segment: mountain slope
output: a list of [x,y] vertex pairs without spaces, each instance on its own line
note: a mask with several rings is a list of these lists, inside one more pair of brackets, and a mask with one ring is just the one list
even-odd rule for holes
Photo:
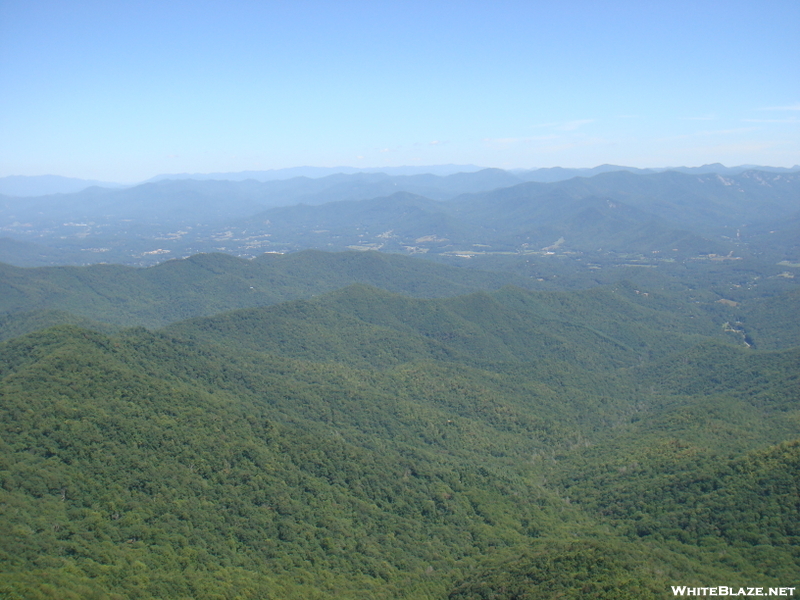
[[[470,598],[558,593],[565,597],[660,597],[670,583],[783,585],[800,564],[796,551],[797,439],[800,433],[797,381],[798,349],[764,352],[723,343],[726,335],[704,308],[656,293],[645,296],[626,284],[578,292],[542,293],[511,287],[450,298],[417,299],[359,284],[316,297],[182,321],[155,333],[139,327],[108,335],[68,325],[20,336],[0,344],[0,589],[8,597],[168,598],[185,597],[297,598]],[[203,256],[187,266],[212,279],[230,265]],[[349,262],[350,255],[333,255],[354,269],[380,270],[380,262]]]
[[[373,253],[356,253],[332,254],[309,251],[290,255],[264,255],[252,262],[222,254],[196,255],[184,260],[166,262],[154,267],[142,269],[112,265],[95,265],[87,267],[55,267],[24,269],[0,264],[0,311],[6,313],[6,322],[14,315],[28,313],[30,322],[34,324],[40,311],[65,311],[77,317],[118,325],[154,327],[194,316],[208,315],[237,308],[267,305],[290,299],[308,297],[357,282],[365,283],[420,297],[456,295],[480,289],[495,289],[509,282],[524,283],[521,279],[509,276],[455,268],[410,258]],[[14,330],[0,329],[0,340],[20,331],[19,323]]]
[[[247,576],[252,582],[237,592],[246,597],[269,596],[276,587],[297,598],[324,590],[333,595],[348,591],[378,597],[423,597],[430,585],[440,590],[455,562],[495,543],[518,543],[533,531],[555,526],[554,500],[519,477],[519,468],[498,457],[510,442],[510,434],[486,435],[480,418],[454,415],[438,397],[439,408],[396,385],[409,375],[384,376],[269,357],[228,357],[140,331],[112,339],[74,328],[60,328],[11,341],[2,348],[3,423],[2,470],[4,572],[0,581],[19,590],[32,576],[73,589],[68,574],[82,574],[81,585],[142,597],[172,597],[237,590],[237,581]],[[469,378],[452,373],[448,385],[466,386]],[[411,574],[421,578],[416,585],[400,584]],[[437,576],[422,576],[430,566]],[[260,363],[256,372],[246,363]]]

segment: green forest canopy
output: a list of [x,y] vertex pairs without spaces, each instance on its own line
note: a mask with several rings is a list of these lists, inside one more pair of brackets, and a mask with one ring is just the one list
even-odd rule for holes
[[[686,302],[681,295],[622,283],[583,291],[534,292],[511,286],[449,298],[423,299],[358,284],[315,297],[192,318],[158,330],[85,328],[85,323],[62,325],[11,337],[0,346],[0,511],[0,595],[9,598],[667,598],[669,585],[791,585],[800,568],[798,537],[798,350],[787,338],[772,350],[748,347],[731,323],[739,308],[713,302]],[[791,327],[787,305],[772,301],[767,314]],[[754,302],[742,327],[765,321]]]

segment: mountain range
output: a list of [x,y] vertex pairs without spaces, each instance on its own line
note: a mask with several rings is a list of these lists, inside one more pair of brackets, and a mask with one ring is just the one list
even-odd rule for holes
[[624,254],[650,259],[699,259],[710,256],[759,257],[766,263],[797,262],[798,173],[746,171],[734,176],[668,172],[645,174],[616,171],[553,183],[519,182],[512,174],[497,169],[439,177],[434,175],[390,176],[383,174],[334,175],[318,179],[298,178],[272,182],[168,180],[120,190],[89,189],[79,193],[24,199],[0,196],[0,226],[6,236],[0,244],[0,260],[21,266],[106,262],[146,265],[201,252],[219,251],[250,258],[266,251],[283,252],[312,248],[327,250],[370,249],[411,254],[423,253],[450,261],[472,256],[543,253],[600,258],[600,263]]
[[92,188],[71,194],[0,198],[0,407],[0,597],[15,600],[243,599],[617,600],[673,598],[676,590],[762,587],[788,596],[800,571],[800,322],[796,317],[800,299],[800,173],[763,169],[733,173],[639,172],[600,167],[603,172],[554,182],[524,181],[525,174],[489,169],[445,175],[356,173],[268,181],[164,180],[118,190]]
[[[337,174],[380,173],[392,176],[431,175],[442,176],[479,171],[485,168],[472,165],[450,165],[360,168],[350,167],[295,167],[262,171],[253,171],[181,174],[163,174],[155,176],[141,183],[149,183],[167,180],[219,180],[238,181],[253,180],[262,182],[303,177],[315,179]],[[560,167],[531,169],[513,169],[509,172],[523,181],[555,182],[578,176],[589,177],[605,172],[624,170],[639,173],[652,173],[670,170],[687,173],[717,173],[725,175],[735,175],[747,170],[759,170],[768,172],[783,173],[800,170],[800,164],[790,168],[767,167],[752,165],[729,167],[719,164],[711,164],[698,167],[672,167],[657,169],[645,169],[612,165],[602,165],[592,168],[564,168]],[[51,175],[31,176],[15,176],[0,177],[0,194],[12,196],[37,196],[62,193],[74,193],[93,186],[108,188],[128,187],[137,184],[124,184]]]
[[[738,306],[685,300],[668,289],[643,291],[626,282],[582,291],[537,292],[509,286],[443,298],[419,298],[361,283],[347,285],[345,273],[384,274],[383,287],[433,287],[450,296],[460,274],[473,285],[494,286],[472,271],[373,253],[304,253],[277,258],[287,282],[311,282],[319,272],[340,273],[344,285],[324,294],[227,311],[177,321],[159,329],[40,324],[1,343],[0,530],[0,591],[10,598],[64,597],[419,598],[666,598],[671,585],[791,585],[799,568],[796,499],[800,472],[797,339],[783,339],[772,351],[748,347],[733,327]],[[143,270],[103,267],[159,281],[178,309],[182,287],[216,278],[249,277],[261,286],[268,277],[250,262],[219,255],[185,261]],[[83,269],[83,281],[59,310],[76,309],[107,288],[101,273]],[[60,299],[79,273],[72,266],[50,272],[50,302]],[[113,326],[115,303],[125,315],[125,302],[108,290],[108,304],[94,316]],[[763,318],[788,326],[795,311],[771,309]],[[211,286],[201,293],[209,303],[225,295],[225,286]],[[25,312],[11,312],[3,324],[8,327]]]

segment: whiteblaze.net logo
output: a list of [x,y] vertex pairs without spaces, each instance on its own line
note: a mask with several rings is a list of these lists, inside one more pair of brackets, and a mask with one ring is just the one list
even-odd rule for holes
[[730,587],[726,586],[706,587],[671,586],[673,595],[676,596],[794,596],[796,587]]

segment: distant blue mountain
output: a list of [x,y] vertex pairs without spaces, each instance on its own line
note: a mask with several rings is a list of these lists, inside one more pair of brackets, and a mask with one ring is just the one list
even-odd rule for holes
[[[381,173],[393,176],[435,175],[442,177],[460,173],[471,173],[486,169],[475,165],[460,165],[449,164],[443,165],[359,168],[347,166],[331,167],[314,167],[308,166],[260,171],[247,171],[228,173],[160,174],[144,183],[173,179],[218,180],[242,181],[250,179],[263,182],[301,177],[316,179],[336,174]],[[512,169],[507,171],[524,181],[549,182],[561,181],[575,177],[591,177],[605,172],[627,171],[639,174],[646,174],[673,171],[695,174],[715,173],[725,175],[735,175],[748,170],[755,170],[780,173],[800,170],[800,165],[788,168],[745,165],[733,167],[727,167],[718,163],[695,167],[640,168],[606,164],[591,168],[564,168],[560,167],[525,169]]]
[[109,188],[119,188],[126,187],[124,184],[58,176],[54,175],[28,176],[18,176],[14,175],[0,178],[0,194],[20,197],[39,196],[62,193],[75,193],[94,186]]
[[715,163],[696,167],[639,168],[606,164],[591,168],[564,168],[560,167],[529,169],[513,169],[508,171],[523,180],[547,183],[562,181],[576,177],[593,177],[598,174],[611,172],[626,171],[639,174],[648,174],[673,171],[689,174],[706,174],[713,173],[723,175],[737,175],[746,171],[753,170],[774,173],[786,173],[800,171],[800,165],[796,165],[790,168],[748,165],[743,165],[732,167],[727,167],[719,163]]
[[485,168],[473,165],[449,165],[382,167],[361,168],[345,166],[333,167],[315,167],[307,166],[259,171],[246,171],[230,173],[161,174],[146,181],[155,182],[167,179],[184,179],[207,180],[211,179],[241,181],[251,179],[263,182],[277,180],[289,179],[297,177],[320,178],[335,174],[376,173],[383,173],[393,176],[404,176],[426,174],[446,176],[458,173],[475,172]]
[[[165,174],[155,176],[141,183],[152,183],[167,180],[207,180],[240,181],[253,180],[261,182],[280,181],[302,177],[310,179],[321,179],[332,175],[373,174],[384,174],[394,177],[402,176],[409,177],[424,175],[443,177],[464,173],[474,173],[481,171],[500,173],[501,169],[488,169],[474,165],[461,165],[448,164],[442,165],[359,168],[346,166],[332,167],[317,167],[307,166],[259,171]],[[639,168],[606,164],[591,168],[564,168],[560,167],[525,169],[512,169],[505,172],[510,176],[522,181],[549,183],[562,181],[576,177],[591,177],[603,173],[625,171],[640,174],[648,174],[672,171],[690,174],[701,174],[714,173],[722,175],[737,175],[750,169],[773,173],[786,173],[800,171],[800,164],[790,168],[746,165],[727,167],[718,163],[696,167]],[[120,183],[65,177],[55,175],[25,176],[12,175],[0,178],[0,195],[24,197],[77,193],[91,187],[119,189],[133,186]]]

